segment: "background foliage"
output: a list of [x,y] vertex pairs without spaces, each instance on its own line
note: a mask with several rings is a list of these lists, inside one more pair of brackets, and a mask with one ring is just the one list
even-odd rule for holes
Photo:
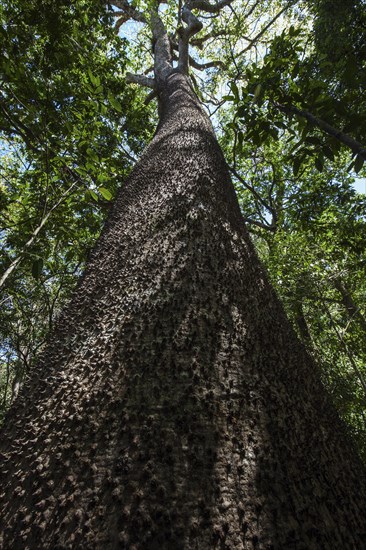
[[[365,195],[355,190],[355,175],[365,176],[366,110],[365,100],[366,16],[362,0],[338,1],[318,0],[296,1],[236,0],[218,14],[206,14],[202,31],[191,42],[191,81],[212,119],[232,173],[242,210],[259,253],[299,335],[321,369],[323,379],[364,456],[366,452],[365,407],[366,403],[365,300]],[[152,72],[152,48],[148,25],[119,18],[125,2],[108,5],[90,0],[52,2],[48,0],[1,0],[0,135],[1,166],[0,183],[0,272],[3,276],[0,303],[0,415],[4,414],[44,344],[57,315],[74,288],[105,219],[112,199],[152,134],[157,120],[156,103],[145,101],[146,91],[134,85],[126,85],[126,70],[148,74]],[[171,34],[174,56],[179,2],[172,1],[159,7]],[[148,13],[149,2],[131,2],[132,10]]]

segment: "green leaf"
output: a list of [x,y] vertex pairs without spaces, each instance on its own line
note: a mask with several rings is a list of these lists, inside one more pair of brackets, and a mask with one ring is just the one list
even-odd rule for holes
[[93,161],[98,163],[99,161],[99,159],[96,153],[90,148],[89,147],[86,151],[87,154],[89,158],[93,160]]
[[364,163],[364,158],[363,158],[359,155],[358,155],[355,160],[354,163],[354,169],[357,174],[362,168]]
[[293,161],[293,172],[294,176],[297,176],[298,173],[301,165],[303,161],[303,157],[295,157]]
[[245,105],[240,105],[237,111],[236,116],[240,118],[246,118],[247,113],[247,109]]
[[98,202],[98,197],[96,193],[92,190],[89,190],[92,198],[97,202]]
[[253,132],[252,138],[251,138],[253,143],[258,146],[260,146],[263,142],[266,136],[259,132]]
[[318,137],[314,136],[309,136],[305,138],[305,142],[308,143],[315,145],[319,145],[321,144],[321,140]]
[[101,83],[100,78],[98,76],[94,76],[90,69],[88,69],[88,74],[90,81],[95,87],[99,87]]
[[274,123],[277,128],[283,129],[287,129],[287,125],[281,121],[275,121]]
[[98,196],[93,189],[89,189],[85,192],[85,196],[86,200],[88,200],[92,199],[96,202],[98,202]]
[[259,100],[261,94],[262,88],[262,84],[260,83],[258,83],[255,88],[254,93],[253,101],[256,102]]
[[42,272],[43,266],[43,259],[41,258],[37,258],[37,259],[33,261],[32,268],[32,276],[37,280],[38,280]]
[[238,127],[237,123],[233,122],[231,122],[227,124],[227,127],[236,131]]
[[235,102],[238,103],[239,101],[239,91],[237,86],[235,82],[233,81],[232,80],[229,84],[231,90],[235,97]]
[[299,60],[298,60],[293,68],[291,72],[291,77],[294,78],[299,74],[300,63]]
[[99,192],[105,200],[110,201],[112,198],[112,194],[107,188],[103,187],[99,187],[98,192],[99,190]]
[[275,127],[271,127],[268,131],[271,136],[276,140],[278,139],[278,131]]
[[103,116],[107,114],[108,112],[108,110],[105,104],[103,103],[98,104],[100,105],[100,112]]
[[108,99],[110,103],[115,110],[119,112],[122,112],[123,110],[122,106],[118,100],[113,96],[111,92],[108,92]]
[[100,85],[99,86],[98,85],[94,91],[94,94],[97,95],[101,95],[103,91],[103,87],[104,86]]
[[318,156],[315,160],[315,166],[319,172],[321,172],[323,171],[324,163],[322,158]]
[[325,145],[326,146],[323,146],[322,150],[324,154],[329,160],[334,161],[334,154],[332,150],[329,146]]

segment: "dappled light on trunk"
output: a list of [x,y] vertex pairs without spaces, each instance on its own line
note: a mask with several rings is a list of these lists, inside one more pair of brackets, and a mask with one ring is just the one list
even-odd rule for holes
[[227,168],[210,123],[184,75],[171,73],[159,91],[161,116],[157,133],[121,190],[83,278],[70,303],[59,320],[44,355],[10,411],[1,438],[1,532],[3,548],[137,548],[141,549],[284,548],[359,548],[365,534],[363,471],[323,390],[316,368],[295,336],[257,258],[243,224]]

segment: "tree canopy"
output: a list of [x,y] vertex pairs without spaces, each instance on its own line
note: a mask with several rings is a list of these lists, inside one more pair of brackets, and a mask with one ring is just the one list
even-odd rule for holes
[[[198,17],[185,62],[194,88],[211,117],[235,183],[242,210],[259,253],[299,335],[321,369],[323,379],[364,455],[366,451],[365,407],[366,403],[365,302],[365,195],[354,189],[357,178],[365,177],[366,141],[365,77],[366,17],[362,0],[335,3],[327,0],[279,1],[257,0],[221,0],[215,3],[193,0],[184,5]],[[157,119],[153,74],[152,8],[157,2],[117,0],[109,4],[87,0],[52,2],[48,0],[0,0],[2,55],[1,59],[0,126],[1,168],[0,191],[1,285],[0,338],[1,415],[6,410],[45,342],[47,335],[80,276],[117,190],[153,133]],[[169,32],[169,47],[177,64],[182,58],[191,22],[182,2],[159,3],[159,13]]]

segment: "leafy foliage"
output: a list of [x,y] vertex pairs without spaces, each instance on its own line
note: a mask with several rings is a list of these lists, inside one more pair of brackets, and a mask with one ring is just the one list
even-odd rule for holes
[[324,381],[365,456],[365,425],[364,411],[366,403],[365,334],[365,296],[366,264],[364,236],[366,228],[365,208],[366,197],[357,193],[353,187],[353,179],[347,172],[347,158],[340,156],[336,162],[325,161],[322,173],[317,170],[311,158],[305,159],[299,172],[294,174],[289,155],[292,143],[286,130],[277,140],[270,139],[256,147],[246,141],[230,149],[232,142],[224,135],[223,144],[233,168],[239,200],[259,252],[299,336],[315,359],[322,371]]
[[109,208],[110,202],[131,166],[134,156],[141,151],[152,131],[153,124],[140,125],[141,117],[148,119],[147,110],[140,99],[141,93],[126,87],[123,76],[126,65],[126,43],[113,31],[113,18],[102,3],[83,1],[74,3],[26,2],[1,2],[2,40],[6,53],[1,59],[2,90],[0,99],[1,160],[0,216],[2,248],[0,258],[1,272],[14,268],[7,281],[0,314],[2,367],[1,374],[5,379],[3,405],[11,398],[10,384],[20,382],[42,344],[55,316],[70,293],[100,230]]

